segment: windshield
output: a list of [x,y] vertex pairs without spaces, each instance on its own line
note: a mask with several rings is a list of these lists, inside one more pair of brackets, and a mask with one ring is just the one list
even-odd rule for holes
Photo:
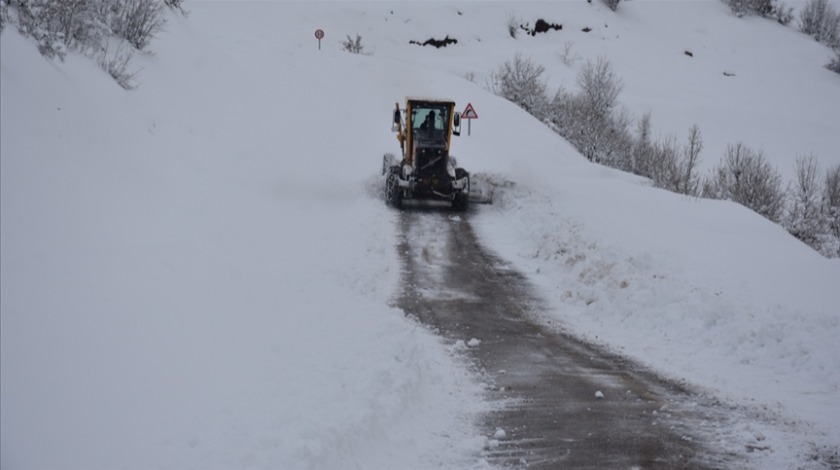
[[436,131],[440,133],[440,136],[444,138],[443,131],[447,129],[449,121],[449,107],[445,104],[424,103],[414,104],[412,111],[412,126],[413,130],[428,131]]

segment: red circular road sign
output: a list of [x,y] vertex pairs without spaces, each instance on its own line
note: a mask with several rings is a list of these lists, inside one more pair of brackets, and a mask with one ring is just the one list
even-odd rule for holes
[[321,29],[317,29],[315,32],[315,37],[320,40],[321,39],[324,37],[324,31]]

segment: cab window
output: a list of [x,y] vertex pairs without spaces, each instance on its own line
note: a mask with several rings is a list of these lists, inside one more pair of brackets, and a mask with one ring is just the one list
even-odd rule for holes
[[412,110],[412,129],[435,130],[445,130],[449,120],[447,107],[443,106],[424,106],[415,106]]

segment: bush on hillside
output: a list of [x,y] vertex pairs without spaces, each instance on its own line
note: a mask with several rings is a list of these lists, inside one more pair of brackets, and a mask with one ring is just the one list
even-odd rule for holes
[[112,53],[108,45],[97,54],[96,59],[98,65],[104,70],[123,88],[127,90],[131,90],[136,88],[136,81],[137,71],[132,71],[129,66],[133,55],[133,51],[130,46],[126,46],[126,42],[122,41]]
[[650,154],[648,158],[651,163],[650,167],[651,173],[645,176],[650,178],[654,186],[675,192],[681,178],[679,164],[679,150],[677,142],[673,136],[669,136],[658,140],[652,145]]
[[633,146],[626,165],[626,170],[638,175],[648,177],[652,174],[652,167],[653,163],[651,157],[653,153],[652,132],[652,120],[650,112],[646,112],[636,123],[636,135],[633,141]]
[[[544,68],[518,55],[513,62],[507,62],[492,75],[487,85],[491,91],[510,100],[537,117],[575,146],[580,153],[590,160],[649,178],[655,186],[686,195],[731,200],[747,207],[775,223],[779,223],[796,236],[804,240],[826,257],[840,257],[840,164],[827,172],[820,198],[815,210],[814,196],[817,192],[809,159],[803,160],[797,167],[797,183],[783,190],[780,175],[764,158],[763,154],[747,147],[742,143],[728,146],[721,162],[708,177],[702,179],[697,170],[703,145],[702,134],[697,124],[691,127],[685,144],[681,149],[673,137],[652,141],[651,115],[647,113],[638,120],[635,137],[628,130],[632,121],[626,112],[617,109],[622,83],[605,58],[588,63],[582,68],[577,80],[581,91],[573,94],[559,87],[550,103],[546,97],[546,86],[541,78]],[[840,51],[836,63],[840,69]]]
[[741,16],[751,15],[768,16],[772,15],[774,11],[774,0],[726,0],[731,9],[736,15]]
[[795,15],[794,16],[793,8],[788,6],[781,2],[778,2],[774,7],[774,11],[772,15],[777,21],[779,23],[786,26],[790,24],[793,20]]
[[813,36],[816,40],[825,44],[833,48],[840,48],[840,13],[826,0],[808,0],[802,10],[800,14],[799,28],[801,32]]
[[827,257],[840,257],[840,164],[828,169],[824,178],[820,179],[820,170],[816,158],[812,155],[796,159],[796,177],[788,190],[788,205],[783,222],[784,227],[794,236]]
[[822,198],[822,211],[826,220],[826,232],[821,242],[821,251],[825,256],[836,257],[840,257],[840,164],[837,164],[827,170],[824,180]]
[[806,157],[798,157],[796,161],[795,181],[788,190],[790,201],[788,210],[783,223],[789,233],[810,246],[817,247],[817,238],[824,230],[825,222],[822,218],[820,203],[820,198],[822,191],[818,177],[819,173],[819,167],[816,159],[813,155]]
[[835,49],[835,55],[829,63],[825,67],[830,70],[836,73],[840,74],[840,48]]
[[185,0],[163,0],[165,5],[174,10],[176,10],[183,14],[183,15],[187,15],[187,11],[183,8],[183,1]]
[[162,30],[165,20],[162,13],[164,5],[157,0],[123,0],[117,3],[119,7],[112,18],[111,23],[112,30],[114,34],[126,40],[138,50],[144,50],[156,34]]
[[600,117],[608,115],[617,105],[617,99],[623,87],[623,83],[613,69],[606,57],[602,56],[595,62],[587,61],[578,75],[576,80],[587,105],[591,108],[592,112]]
[[567,139],[590,161],[602,162],[609,165],[624,168],[629,155],[632,150],[632,139],[628,131],[631,121],[626,112],[617,110],[617,99],[623,86],[621,81],[606,58],[601,56],[596,62],[587,61],[577,76],[577,83],[581,91],[573,95],[560,88],[550,104],[548,118],[555,130]]
[[697,196],[700,194],[700,176],[697,171],[700,160],[700,153],[703,148],[702,132],[696,123],[689,128],[688,133],[687,141],[680,154],[678,165],[679,174],[673,191],[682,194]]
[[361,36],[357,33],[354,40],[348,33],[345,40],[341,42],[342,48],[345,51],[356,54],[362,54],[364,50],[364,45],[362,44],[362,40]]
[[529,58],[523,58],[522,54],[517,53],[512,61],[507,61],[491,74],[487,82],[487,87],[489,91],[512,102],[542,121],[546,116],[548,105],[548,100],[546,94],[546,85],[541,77],[545,70],[543,66],[536,64]]
[[650,113],[646,113],[637,123],[637,135],[633,143],[626,166],[620,168],[651,179],[654,186],[674,192],[694,196],[700,196],[700,176],[697,171],[700,159],[699,155],[703,147],[702,134],[698,126],[694,125],[689,129],[687,141],[683,148],[679,147],[674,137],[667,137],[652,143],[650,136],[651,132],[651,120]]
[[747,207],[775,223],[779,222],[783,213],[785,194],[782,189],[781,178],[777,170],[770,165],[764,157],[762,152],[753,150],[740,142],[734,145],[728,145],[725,154],[724,159],[705,182],[702,194],[706,197],[717,199],[731,200]]
[[4,0],[0,0],[0,34],[4,31],[5,25],[7,21],[8,11],[8,6]]
[[[127,68],[133,53],[125,50],[109,55],[109,44],[114,39],[127,42],[136,51],[146,50],[153,37],[162,30],[165,23],[164,4],[185,14],[181,0],[139,0],[18,0],[11,6],[17,13],[15,22],[21,34],[34,39],[41,54],[50,59],[57,58],[63,60],[68,50],[75,50],[93,58],[125,88],[136,74],[129,72]],[[10,19],[6,13],[0,13],[4,20]]]

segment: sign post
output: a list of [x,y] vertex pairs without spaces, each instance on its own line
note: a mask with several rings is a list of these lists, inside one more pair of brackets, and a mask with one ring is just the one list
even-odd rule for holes
[[321,40],[324,36],[324,31],[321,29],[317,29],[315,32],[315,36],[318,40],[318,45],[319,51],[321,48]]
[[467,119],[468,125],[468,136],[471,135],[471,119],[478,119],[478,115],[470,102],[467,106],[460,116],[464,119]]

